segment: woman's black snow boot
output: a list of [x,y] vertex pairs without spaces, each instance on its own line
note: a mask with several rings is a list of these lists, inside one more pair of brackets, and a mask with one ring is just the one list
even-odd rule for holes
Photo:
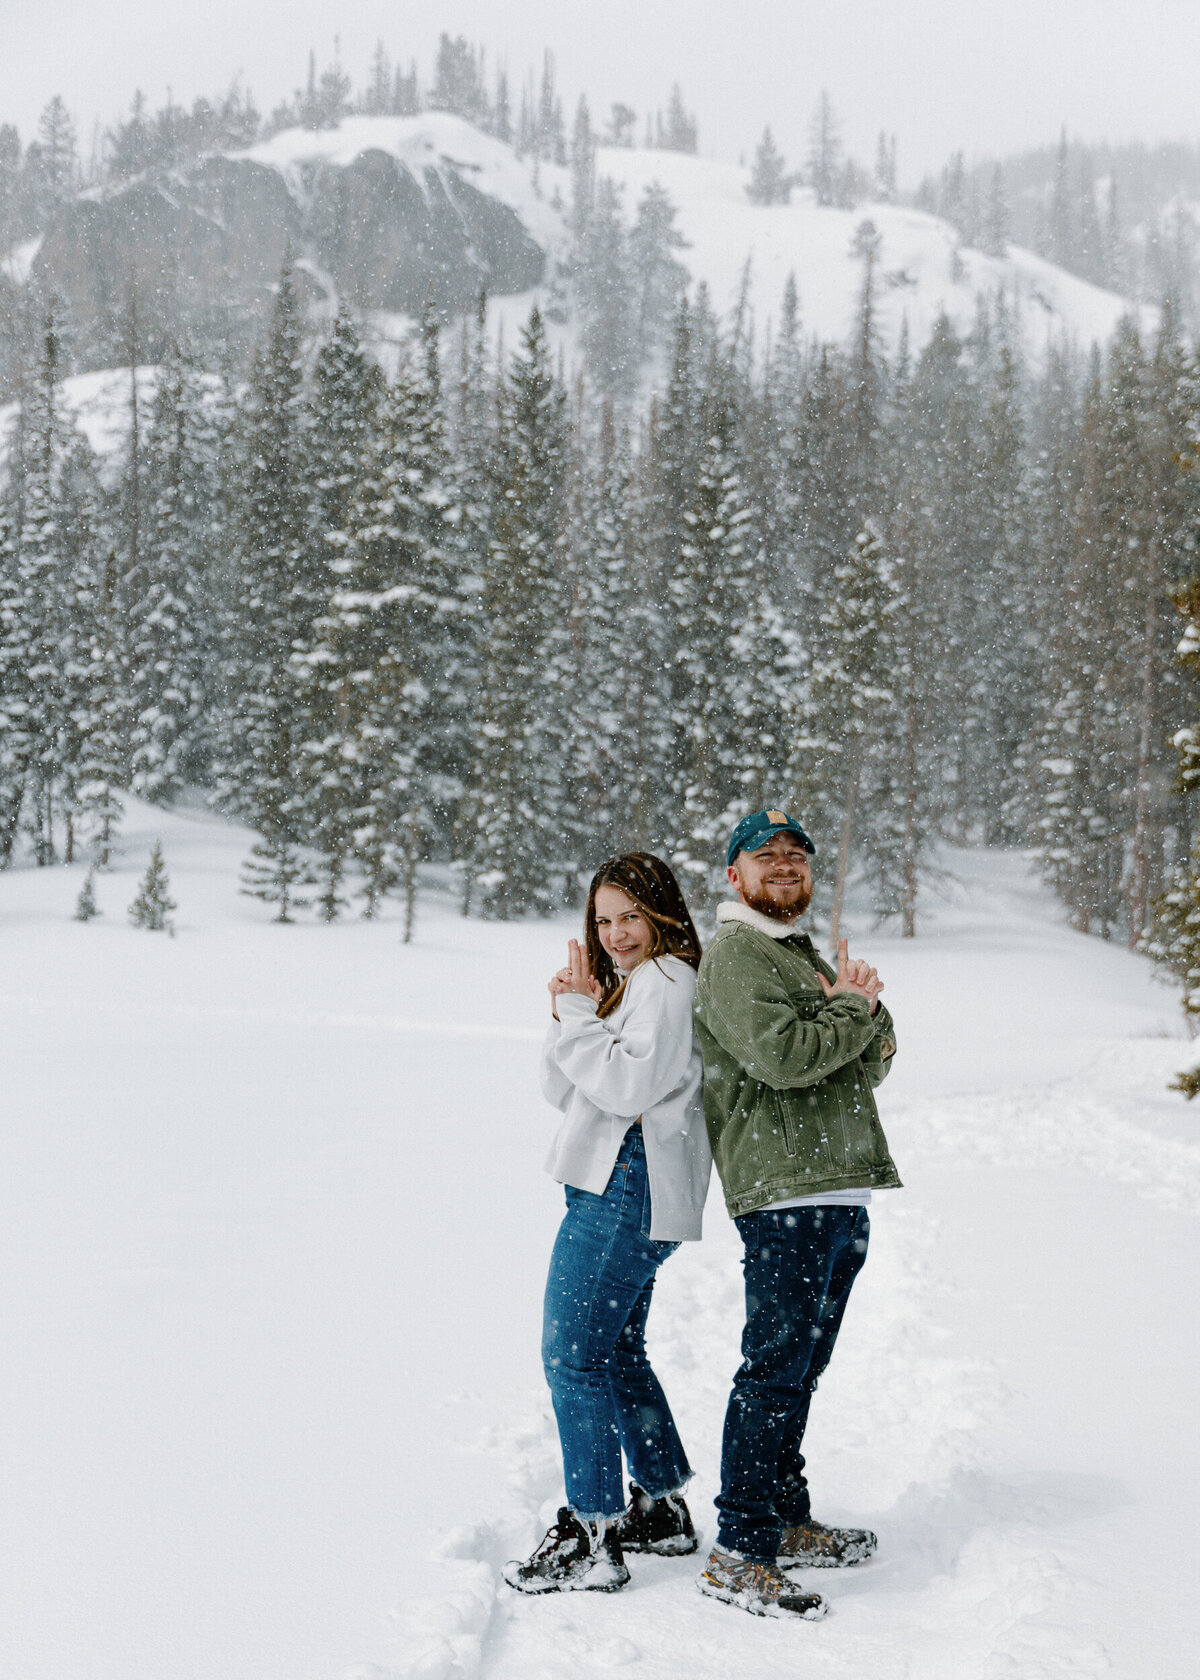
[[615,1524],[623,1550],[669,1556],[690,1554],[697,1550],[698,1540],[683,1494],[675,1491],[655,1500],[636,1484],[630,1482],[630,1504]]
[[618,1529],[619,1519],[592,1521],[580,1518],[568,1507],[562,1507],[542,1543],[526,1562],[515,1560],[505,1565],[502,1573],[506,1583],[516,1590],[527,1593],[584,1590],[611,1592],[624,1586],[631,1577],[624,1563]]

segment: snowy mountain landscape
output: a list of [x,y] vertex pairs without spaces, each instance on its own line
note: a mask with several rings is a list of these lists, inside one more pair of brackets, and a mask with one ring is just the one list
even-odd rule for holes
[[[262,303],[291,241],[297,252],[312,322],[329,322],[343,300],[360,313],[365,337],[387,365],[413,329],[429,294],[454,315],[469,310],[481,286],[489,292],[492,333],[511,346],[534,303],[548,313],[555,347],[575,369],[581,358],[577,313],[561,313],[551,280],[570,254],[571,169],[526,156],[448,111],[409,117],[353,116],[326,130],[286,129],[250,149],[208,156],[187,171],[80,197],[47,237],[28,243],[7,260],[10,280],[57,289],[83,325],[111,315],[106,331],[119,333],[120,290],[114,271],[137,274],[146,293],[160,301],[206,285],[205,309]],[[1086,348],[1109,341],[1130,302],[1016,246],[1000,257],[964,247],[957,228],[929,212],[870,200],[851,209],[817,203],[811,190],[800,190],[785,204],[752,204],[744,168],[661,149],[598,146],[594,168],[616,186],[627,214],[652,186],[665,190],[677,214],[681,259],[693,284],[703,284],[723,320],[741,309],[761,341],[776,329],[789,276],[797,287],[804,331],[821,342],[844,343],[852,335],[860,266],[853,249],[856,229],[869,218],[881,236],[880,342],[893,354],[903,332],[920,348],[944,315],[961,335],[971,333],[981,306],[1004,305],[1025,352],[1040,366],[1049,346]],[[128,425],[127,375],[100,369],[66,379],[64,397],[100,454],[118,449]],[[1152,331],[1157,311],[1142,307],[1143,325]],[[14,411],[0,405],[0,438]],[[153,396],[153,369],[147,369],[146,401]],[[661,384],[659,365],[646,374]]]
[[[810,1464],[819,1515],[878,1529],[877,1560],[815,1581],[833,1607],[819,1625],[760,1623],[699,1597],[695,1559],[636,1559],[626,1593],[521,1601],[498,1582],[498,1564],[529,1550],[560,1498],[561,1465],[538,1359],[540,1295],[562,1193],[539,1169],[553,1117],[536,1092],[547,979],[575,922],[487,924],[463,920],[432,886],[413,943],[403,947],[394,913],[375,924],[279,929],[236,889],[247,834],[219,819],[133,806],[115,870],[98,881],[102,917],[85,926],[69,919],[82,870],[19,870],[0,876],[0,917],[8,958],[3,1205],[6,1358],[0,1383],[9,1444],[0,1530],[11,1599],[0,1641],[4,1671],[37,1680],[73,1673],[137,1680],[537,1680],[617,1672],[664,1680],[749,1673],[959,1680],[1192,1680],[1199,1650],[1194,1610],[1197,1357],[1191,1292],[1200,1248],[1200,1151],[1191,1114],[1164,1082],[1186,1056],[1174,1000],[1141,958],[1070,931],[1019,855],[952,851],[925,938],[903,942],[854,911],[849,936],[884,974],[902,1048],[881,1112],[906,1188],[875,1197],[871,1255],[813,1414]],[[684,1246],[662,1271],[650,1343],[699,1471],[692,1506],[708,1538],[722,1413],[741,1328],[739,1247],[714,1188],[702,1244]],[[161,835],[178,909],[174,939],[130,929],[124,915],[154,837]]]
[[[662,109],[565,107],[551,52],[519,87],[503,60],[443,33],[430,76],[378,49],[358,89],[335,56],[265,115],[244,86],[96,123],[89,155],[57,94],[25,138],[0,114],[0,914],[8,1052],[0,1143],[2,1676],[23,1680],[743,1680],[1196,1680],[1197,1334],[1200,962],[1200,146],[1041,139],[1003,158],[952,152],[939,170],[902,183],[894,133],[860,164],[822,91],[803,158],[784,159],[769,129],[710,151],[677,82]],[[670,860],[705,941],[715,933],[729,831],[750,813],[784,806],[816,841],[812,937],[878,965],[900,1045],[879,1109],[904,1186],[873,1196],[871,1248],[805,1439],[817,1518],[878,1531],[879,1553],[857,1568],[803,1575],[832,1607],[820,1623],[752,1618],[698,1593],[744,1312],[740,1246],[714,1179],[701,1243],[683,1243],[657,1281],[649,1343],[692,1456],[700,1557],[632,1556],[628,1591],[519,1597],[500,1572],[538,1543],[563,1501],[563,1462],[539,1354],[543,1288],[563,1194],[541,1169],[555,1115],[538,1092],[547,995],[599,860],[636,849]]]

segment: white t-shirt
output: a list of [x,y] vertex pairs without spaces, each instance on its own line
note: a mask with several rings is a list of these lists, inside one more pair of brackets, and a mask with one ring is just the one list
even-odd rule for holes
[[849,1189],[797,1197],[771,1203],[759,1211],[772,1211],[805,1207],[826,1206],[864,1206],[870,1203],[872,1194],[869,1188],[863,1189]]

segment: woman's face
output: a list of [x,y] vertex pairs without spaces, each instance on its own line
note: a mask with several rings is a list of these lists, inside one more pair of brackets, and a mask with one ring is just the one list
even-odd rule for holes
[[636,904],[624,891],[615,885],[605,884],[597,888],[594,904],[595,917],[600,943],[620,972],[627,974],[648,956],[653,943],[653,930]]

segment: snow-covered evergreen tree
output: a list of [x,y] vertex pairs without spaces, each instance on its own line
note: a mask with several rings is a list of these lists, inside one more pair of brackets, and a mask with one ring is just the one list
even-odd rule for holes
[[74,913],[74,919],[86,923],[101,914],[95,895],[95,878],[94,865],[88,871],[78,896]]
[[89,449],[65,414],[61,398],[62,346],[58,316],[51,305],[40,323],[35,354],[28,368],[12,438],[7,489],[3,567],[4,610],[0,662],[3,698],[4,831],[0,851],[9,858],[23,812],[39,864],[53,863],[58,855],[57,825],[65,826],[67,853],[71,852],[80,741],[79,708],[85,682],[84,623],[97,527],[97,492]]
[[701,410],[702,425],[695,477],[682,509],[682,536],[670,589],[676,629],[674,723],[684,756],[683,800],[673,858],[692,885],[698,908],[704,910],[722,837],[753,804],[747,798],[748,786],[757,794],[764,778],[755,732],[738,726],[755,694],[752,649],[738,639],[755,597],[754,564],[758,550],[753,510],[747,502],[737,447],[737,418],[731,368],[716,354],[706,371]]
[[123,588],[128,644],[131,775],[134,789],[150,800],[170,800],[184,782],[204,772],[209,713],[216,700],[214,627],[212,623],[212,594],[215,583],[214,518],[219,516],[218,438],[203,379],[191,351],[172,342],[160,367],[142,462],[144,508],[133,566],[127,571]]
[[554,374],[541,315],[534,308],[499,392],[497,437],[492,466],[493,505],[483,592],[483,628],[479,682],[476,759],[471,791],[475,830],[472,857],[485,914],[502,919],[533,909],[547,911],[559,905],[578,861],[568,855],[564,831],[565,754],[571,697],[561,684],[569,617],[559,562],[564,523],[569,444],[565,395]]
[[355,510],[368,472],[371,448],[377,443],[382,381],[363,353],[351,316],[342,308],[316,359],[304,436],[304,477],[308,486],[307,540],[313,556],[312,616],[292,639],[290,654],[296,725],[295,789],[299,830],[321,859],[325,889],[319,900],[325,920],[334,920],[344,904],[341,890],[362,792],[349,720],[353,687],[368,680],[370,663],[341,662],[335,678],[329,628],[333,606],[354,566]]
[[273,829],[256,841],[241,869],[241,894],[278,906],[277,922],[292,923],[291,910],[306,907],[310,901],[301,889],[313,883],[312,871],[300,848],[283,833]]
[[129,908],[129,919],[133,925],[151,931],[174,931],[171,914],[178,907],[170,895],[170,886],[162,851],[161,840],[156,840],[151,852],[150,859],[138,892]]
[[628,243],[618,188],[607,176],[598,181],[586,226],[579,237],[575,289],[581,321],[581,340],[590,377],[603,397],[617,402],[629,398],[636,388],[639,372],[638,315]]
[[[1153,924],[1144,949],[1180,983],[1184,1011],[1191,1020],[1200,1017],[1200,846],[1194,843],[1190,855],[1177,864],[1162,894],[1155,900]],[[1177,658],[1193,677],[1200,675],[1200,580],[1194,576],[1175,591],[1174,603],[1184,622],[1184,633],[1178,644]],[[1191,804],[1200,783],[1200,730],[1192,722],[1177,730],[1173,742],[1178,755],[1175,786]],[[1200,1066],[1181,1073],[1173,1085],[1191,1099],[1200,1093]]]
[[402,366],[393,385],[384,393],[362,462],[362,477],[344,514],[344,529],[330,566],[336,581],[325,610],[314,622],[315,644],[298,658],[316,727],[304,745],[308,779],[317,796],[315,838],[328,862],[331,884],[326,913],[336,911],[340,876],[346,857],[355,856],[363,868],[367,913],[373,914],[385,893],[403,877],[405,855],[432,826],[431,779],[440,766],[436,740],[439,721],[434,705],[442,621],[454,612],[452,565],[447,547],[449,496],[435,343],[430,326],[423,355]]
[[801,736],[795,746],[790,767],[792,784],[803,789],[803,808],[825,855],[835,857],[830,940],[837,943],[851,861],[861,855],[870,871],[874,866],[870,837],[871,822],[890,793],[890,721],[897,701],[891,682],[895,659],[891,621],[893,601],[892,569],[880,531],[869,524],[833,574],[835,587],[815,630]]
[[324,603],[323,556],[315,552],[309,516],[310,488],[305,481],[306,437],[301,326],[290,258],[281,274],[268,339],[253,368],[237,443],[243,465],[231,516],[230,547],[231,612],[226,687],[231,699],[218,748],[229,803],[265,836],[282,841],[299,839],[300,809],[297,791],[298,719],[293,651]]
[[747,193],[752,203],[766,206],[789,203],[794,178],[788,170],[785,160],[776,145],[768,124],[756,150]]
[[635,360],[639,367],[653,356],[665,352],[670,344],[673,321],[688,280],[687,270],[677,255],[687,244],[675,224],[676,210],[667,193],[658,183],[649,184],[637,206],[634,222],[628,237],[628,259],[634,311],[633,339]]

